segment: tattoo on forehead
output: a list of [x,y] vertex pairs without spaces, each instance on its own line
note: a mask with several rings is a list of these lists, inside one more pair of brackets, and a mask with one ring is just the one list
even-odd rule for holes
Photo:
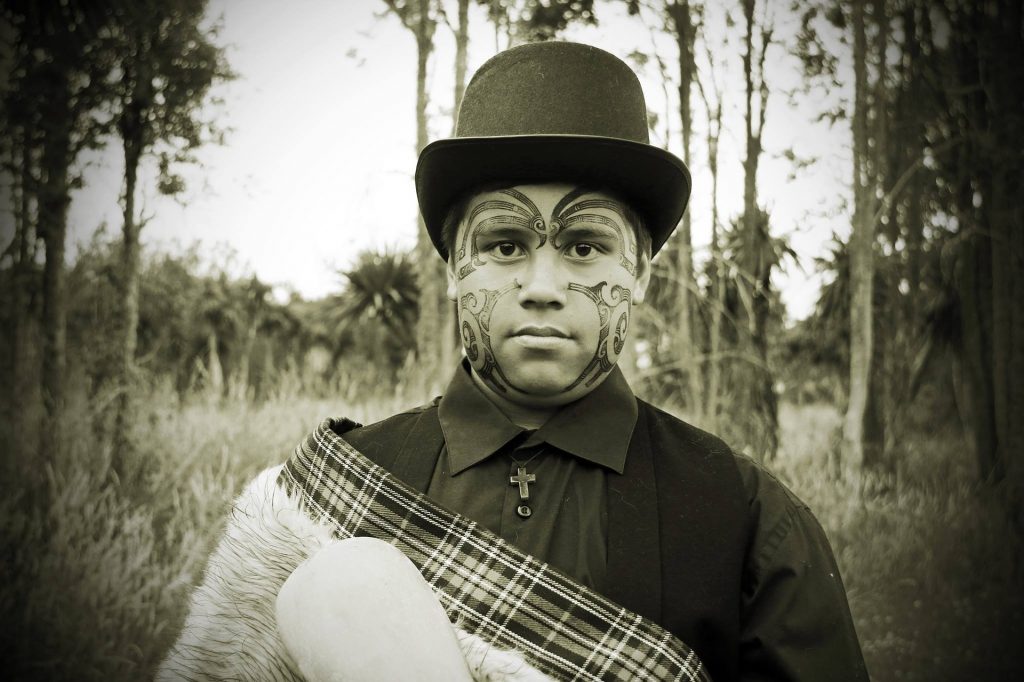
[[583,294],[596,306],[599,317],[599,335],[596,349],[592,358],[574,381],[563,390],[567,392],[584,383],[588,387],[593,385],[599,378],[614,368],[616,361],[624,346],[628,325],[631,302],[631,291],[619,285],[609,286],[606,280],[591,286],[587,286],[572,282],[568,285],[569,290]]
[[490,328],[490,319],[495,305],[502,296],[521,286],[517,280],[497,290],[481,289],[478,293],[468,293],[462,296],[459,301],[461,322],[460,331],[464,348],[471,365],[481,378],[502,392],[507,392],[507,386],[514,388],[497,363],[491,343]]
[[[465,221],[466,226],[456,253],[457,277],[460,281],[484,264],[480,257],[477,238],[482,230],[503,226],[527,228],[534,232],[539,238],[536,248],[542,248],[550,237],[553,246],[560,247],[558,237],[566,228],[581,222],[603,225],[612,229],[615,233],[619,242],[620,264],[632,277],[636,275],[638,259],[638,240],[634,235],[631,239],[625,226],[628,221],[621,203],[615,200],[594,198],[576,201],[580,197],[593,191],[585,187],[576,187],[563,196],[554,207],[550,220],[546,223],[535,203],[523,193],[511,188],[499,190],[495,193],[508,198],[487,200],[475,205]],[[602,214],[586,212],[594,209],[604,209],[619,217],[619,221]],[[476,222],[479,215],[487,211],[503,211],[499,214]]]
[[[456,264],[461,263],[456,274],[459,280],[463,279],[484,263],[480,260],[476,236],[484,229],[497,226],[516,226],[530,229],[539,235],[541,247],[545,242],[547,235],[546,226],[538,208],[527,196],[513,189],[504,189],[495,193],[510,197],[510,200],[500,199],[487,200],[474,206],[466,221],[467,228],[464,232],[456,256]],[[506,213],[488,218],[475,225],[476,218],[482,213],[491,210],[500,210]],[[467,243],[470,249],[470,259],[468,263],[462,263],[466,258]]]

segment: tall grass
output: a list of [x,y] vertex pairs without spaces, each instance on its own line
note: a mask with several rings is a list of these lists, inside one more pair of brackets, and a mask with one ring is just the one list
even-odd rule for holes
[[911,441],[902,443],[896,483],[893,489],[864,498],[846,484],[829,479],[826,462],[830,451],[838,446],[840,414],[828,405],[782,406],[780,416],[782,448],[771,469],[813,508],[835,549],[868,666],[874,680],[997,680],[1022,679],[1024,664],[1020,643],[1024,641],[1024,601],[1021,563],[1024,551],[1000,500],[988,489],[974,483],[972,464],[961,435],[952,423],[933,424],[931,430],[917,433]]
[[[419,402],[402,395],[360,401],[359,406],[293,397],[258,406],[235,404],[177,406],[155,395],[137,426],[138,455],[121,481],[110,477],[109,454],[92,432],[90,411],[83,404],[73,409],[64,429],[65,453],[44,467],[36,485],[25,472],[41,470],[35,462],[5,462],[0,501],[0,548],[3,552],[0,599],[4,625],[1,653],[10,679],[136,680],[148,678],[181,625],[190,589],[200,578],[205,559],[221,531],[232,497],[261,469],[284,460],[298,441],[324,416],[345,416],[367,423]],[[937,433],[909,444],[896,489],[866,500],[826,476],[826,463],[839,418],[831,406],[782,407],[782,450],[771,468],[813,507],[834,544],[868,662],[875,680],[1007,679],[1024,670],[1015,648],[1022,632],[1019,586],[1021,549],[995,500],[970,484],[970,471],[953,435]]]
[[72,409],[61,438],[68,448],[59,458],[46,463],[5,461],[0,512],[0,535],[4,560],[0,588],[0,607],[5,615],[1,650],[6,669],[17,671],[13,679],[135,680],[149,678],[180,625],[191,587],[200,579],[203,564],[223,525],[230,502],[247,480],[264,468],[284,460],[301,437],[321,418],[336,411],[324,402],[296,401],[253,408],[243,404],[195,405],[179,409],[152,402],[135,435],[140,451],[121,481],[111,477],[109,453],[92,433],[92,417],[85,408]]

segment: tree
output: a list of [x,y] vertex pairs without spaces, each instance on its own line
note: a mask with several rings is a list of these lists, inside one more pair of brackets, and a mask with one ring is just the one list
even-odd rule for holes
[[[675,354],[684,369],[687,407],[695,413],[695,419],[700,420],[703,404],[697,348],[694,330],[696,286],[693,267],[691,213],[686,212],[669,244],[665,255],[674,271],[676,296],[672,308],[676,326],[674,337],[676,347]],[[694,52],[699,16],[688,0],[676,0],[666,5],[666,12],[677,44],[679,72],[678,90],[683,159],[687,166],[692,166],[691,150],[693,113],[691,103],[691,93],[696,74]]]
[[455,70],[455,79],[453,103],[452,129],[454,134],[457,119],[457,114],[465,91],[467,72],[467,58],[469,38],[469,19],[468,14],[469,0],[457,0],[457,26],[453,28],[456,43]]
[[20,462],[27,460],[28,452],[19,452],[27,443],[26,407],[33,392],[32,383],[36,375],[30,371],[29,350],[36,329],[39,287],[39,273],[36,265],[37,235],[33,185],[36,161],[33,157],[35,145],[31,138],[32,130],[12,126],[9,130],[11,134],[0,143],[4,159],[3,168],[11,176],[10,193],[14,233],[0,260],[9,258],[12,263],[7,284],[10,293],[9,306],[11,337],[11,370],[9,378],[12,396],[17,396],[11,402],[12,445],[18,450],[15,454]]
[[[875,216],[878,207],[877,198],[887,179],[883,156],[886,145],[886,51],[888,44],[887,18],[884,0],[874,0],[872,7],[875,42],[869,46],[865,0],[855,0],[850,8],[854,66],[854,107],[852,124],[853,152],[852,180],[854,204],[849,250],[850,276],[850,363],[849,398],[844,420],[842,458],[844,473],[849,480],[864,489],[865,473],[879,473],[885,462],[884,434],[877,404],[882,390],[878,372],[881,366],[881,350],[874,331],[875,242],[878,221]],[[870,82],[868,67],[873,56],[875,63],[875,83]]]
[[1024,412],[1024,389],[1017,378],[1024,373],[1024,319],[1019,303],[1024,292],[1024,240],[1021,229],[1024,213],[1020,205],[1020,191],[1024,181],[1019,141],[1024,133],[1022,106],[1024,77],[1019,66],[1024,55],[1024,40],[1021,35],[1022,8],[1018,2],[995,0],[979,4],[960,0],[949,0],[940,7],[950,25],[967,28],[951,34],[947,53],[953,68],[943,73],[954,83],[947,92],[948,117],[944,122],[953,133],[964,136],[961,152],[945,160],[943,171],[951,181],[960,247],[956,259],[955,287],[960,309],[962,342],[961,362],[965,372],[965,396],[972,407],[966,415],[982,481],[1001,487],[1018,530],[1024,528],[1024,425],[1018,415]]
[[721,354],[722,348],[722,328],[725,309],[724,262],[722,252],[722,240],[718,207],[719,159],[719,140],[721,135],[723,111],[723,91],[716,78],[715,60],[711,53],[711,48],[705,38],[705,45],[711,94],[705,89],[703,81],[698,74],[696,80],[705,111],[707,123],[706,141],[708,149],[708,166],[712,177],[711,200],[711,236],[709,269],[710,291],[708,306],[710,319],[708,325],[708,349],[706,367],[707,384],[704,393],[704,415],[708,431],[717,432],[722,366]]
[[359,254],[354,265],[340,273],[346,281],[345,289],[333,299],[329,315],[333,338],[348,341],[335,346],[335,360],[346,351],[352,351],[357,355],[377,353],[382,354],[388,368],[396,372],[405,362],[409,354],[415,350],[417,317],[420,313],[419,301],[420,295],[414,262],[408,253],[387,251],[381,252],[365,251]]
[[35,196],[37,233],[43,241],[45,252],[42,293],[42,390],[47,422],[42,429],[41,451],[49,458],[60,445],[58,437],[64,401],[64,377],[66,362],[65,242],[70,191],[82,181],[73,166],[84,150],[97,147],[110,122],[99,116],[100,105],[109,99],[110,51],[105,49],[109,36],[109,16],[104,7],[90,3],[16,0],[5,5],[3,14],[14,30],[12,70],[4,100],[5,124],[20,132],[30,145],[22,159],[32,175],[24,186]]
[[199,312],[200,328],[205,338],[206,366],[197,363],[197,369],[201,369],[203,378],[202,387],[208,402],[217,403],[225,397],[225,373],[222,358],[227,347],[227,341],[236,339],[245,323],[242,313],[234,303],[233,288],[225,273],[207,279],[203,284],[202,306]]
[[271,287],[253,276],[239,286],[234,287],[241,321],[240,346],[237,351],[238,359],[236,366],[232,373],[228,383],[228,396],[236,400],[243,401],[249,399],[251,361],[258,334],[270,316],[272,308],[270,300]]
[[[445,295],[445,263],[438,258],[421,218],[419,216],[416,255],[420,293],[420,312],[416,332],[416,351],[425,392],[434,393],[439,387],[440,376],[435,376],[430,373],[450,365],[455,356],[454,315]],[[433,50],[433,42],[437,21],[433,0],[383,0],[388,8],[414,36],[417,47],[416,150],[417,154],[428,144],[427,111],[429,100],[426,81],[428,61]]]
[[[572,23],[577,22],[596,24],[597,20],[593,10],[593,0],[477,0],[481,4],[487,6],[489,19],[495,26],[495,51],[512,47],[519,44],[531,42],[541,42],[554,39]],[[501,48],[499,38],[502,32],[505,36],[505,46]]]
[[149,1],[140,3],[123,3],[115,6],[114,34],[117,65],[120,76],[116,85],[114,107],[116,127],[122,143],[125,166],[122,263],[120,277],[122,294],[121,349],[115,422],[113,463],[117,471],[129,445],[129,431],[133,416],[132,397],[139,311],[140,232],[146,219],[136,215],[135,205],[139,167],[145,156],[155,154],[159,160],[159,192],[172,195],[183,189],[181,180],[172,173],[171,163],[191,160],[190,152],[218,135],[212,123],[202,117],[201,107],[206,103],[211,86],[232,76],[224,60],[223,48],[215,46],[216,30],[203,27],[207,0],[175,0],[168,2]]
[[[895,156],[888,141],[893,118],[889,99],[896,73],[889,69],[888,54],[893,45],[890,10],[885,0],[854,0],[824,6],[812,5],[804,12],[798,50],[807,77],[825,80],[827,88],[839,85],[837,57],[824,45],[811,22],[821,14],[848,47],[853,63],[853,99],[850,123],[852,143],[851,191],[853,200],[850,237],[845,247],[844,263],[848,263],[848,294],[849,380],[839,470],[863,493],[877,484],[890,485],[894,479],[894,426],[906,401],[897,397],[908,384],[905,338],[895,314],[900,305],[902,273],[894,257],[891,264],[879,257],[879,237],[888,237],[894,254],[900,245],[899,229],[907,220],[907,211],[898,210],[894,201],[904,183],[894,176],[904,162]],[[824,113],[834,121],[843,117],[842,113]],[[874,331],[880,326],[890,331],[883,337]]]
[[774,258],[768,214],[757,204],[757,172],[763,148],[762,142],[767,110],[769,89],[765,75],[765,61],[775,28],[766,8],[759,26],[755,17],[757,0],[741,0],[745,23],[743,62],[745,90],[745,111],[744,122],[746,149],[744,164],[744,208],[742,216],[742,238],[739,253],[739,266],[744,278],[737,284],[746,304],[746,333],[739,337],[746,340],[751,360],[740,372],[744,379],[738,395],[741,410],[750,415],[753,428],[747,440],[755,446],[759,458],[773,459],[778,446],[778,420],[773,378],[768,363],[768,334],[767,325],[771,304],[771,273],[778,260]]

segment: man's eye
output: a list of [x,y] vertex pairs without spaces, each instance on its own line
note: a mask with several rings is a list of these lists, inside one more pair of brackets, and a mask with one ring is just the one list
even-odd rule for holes
[[594,245],[582,242],[574,244],[571,248],[571,251],[573,255],[579,258],[588,258],[595,254],[596,249]]
[[514,242],[506,241],[504,242],[499,242],[491,246],[490,249],[494,254],[500,257],[509,258],[516,256],[520,253],[520,246]]

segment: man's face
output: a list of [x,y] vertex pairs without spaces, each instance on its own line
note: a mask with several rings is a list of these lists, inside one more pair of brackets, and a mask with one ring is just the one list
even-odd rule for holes
[[650,278],[649,260],[638,252],[635,228],[626,221],[624,206],[609,195],[566,184],[520,185],[481,193],[469,201],[449,259],[447,296],[457,302],[462,342],[475,375],[501,397],[526,406],[556,406],[576,400],[595,388],[612,370],[624,346],[632,304],[641,300]]

